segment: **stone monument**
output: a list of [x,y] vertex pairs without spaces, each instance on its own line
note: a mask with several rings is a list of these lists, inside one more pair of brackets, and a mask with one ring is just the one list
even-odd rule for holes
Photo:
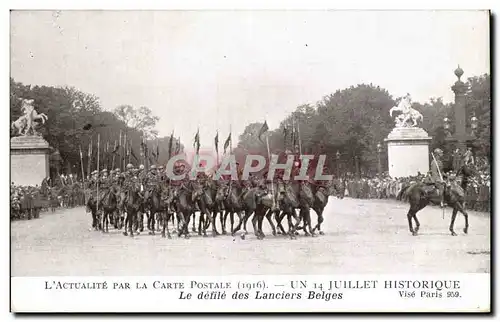
[[411,107],[411,99],[408,93],[398,105],[391,108],[390,111],[391,118],[394,111],[402,112],[395,118],[396,126],[389,134],[385,141],[388,147],[388,163],[389,175],[392,177],[405,177],[417,175],[419,172],[425,175],[429,170],[429,146],[431,139],[427,132],[418,126],[418,121],[421,121],[423,117],[421,113]]
[[49,176],[49,145],[35,129],[38,125],[37,121],[44,123],[47,119],[46,115],[42,113],[38,114],[33,105],[35,100],[21,99],[22,104],[21,109],[24,114],[11,124],[11,129],[17,130],[17,136],[10,139],[10,153],[11,151],[10,161],[11,181],[16,185],[27,185],[31,186],[40,185],[43,179]]

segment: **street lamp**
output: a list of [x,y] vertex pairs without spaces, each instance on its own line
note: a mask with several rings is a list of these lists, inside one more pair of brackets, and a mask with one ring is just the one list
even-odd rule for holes
[[[453,158],[457,159],[452,163],[458,166],[458,158],[465,153],[467,145],[472,143],[475,141],[475,137],[478,125],[478,121],[474,114],[472,116],[470,120],[471,128],[470,134],[467,133],[466,124],[466,116],[467,108],[466,97],[465,95],[468,89],[467,85],[460,79],[464,72],[459,66],[454,72],[458,79],[451,88],[455,95],[455,100],[451,117],[452,121],[448,117],[444,118],[444,125],[443,125],[446,135],[445,141],[455,145],[454,151],[458,151]],[[451,122],[453,122],[454,128],[454,133],[451,132]]]
[[381,160],[382,146],[379,142],[377,145],[378,162],[378,172],[380,176],[382,173],[382,165]]

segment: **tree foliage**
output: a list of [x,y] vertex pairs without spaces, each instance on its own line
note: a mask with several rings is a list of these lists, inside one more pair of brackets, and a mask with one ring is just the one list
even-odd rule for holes
[[[390,108],[397,104],[400,98],[393,98],[387,90],[372,84],[361,84],[337,91],[332,94],[326,96],[315,105],[299,105],[294,112],[286,116],[277,129],[268,133],[270,145],[273,151],[279,151],[291,147],[290,140],[286,141],[284,137],[285,127],[289,132],[292,124],[298,124],[302,148],[302,153],[327,154],[327,164],[333,171],[338,165],[342,171],[355,172],[355,157],[358,157],[361,172],[370,173],[376,173],[379,155],[377,145],[382,144],[381,160],[384,168],[387,168],[387,151],[384,140],[394,127],[394,121],[389,115]],[[489,155],[490,147],[490,79],[488,74],[468,79],[467,105],[470,118],[474,112],[479,121],[478,138],[478,146]],[[447,146],[443,124],[443,119],[451,114],[453,104],[445,104],[441,98],[432,98],[426,103],[414,102],[412,106],[423,114],[423,121],[420,126],[432,136],[431,149],[438,147],[444,148]],[[265,151],[265,145],[258,141],[256,135],[263,123],[252,123],[247,126],[238,143],[238,148],[242,151]],[[340,158],[337,166],[337,150]]]
[[[120,131],[122,135],[122,143],[126,132],[127,141],[131,151],[130,161],[137,165],[145,162],[145,158],[141,156],[141,143],[145,132],[147,136],[148,159],[155,163],[165,162],[168,158],[168,147],[171,136],[151,139],[158,134],[154,127],[158,119],[146,106],[136,109],[130,106],[118,107],[114,113],[103,110],[100,101],[95,95],[82,92],[73,87],[32,86],[23,84],[10,78],[10,122],[14,121],[21,116],[21,98],[34,99],[34,106],[39,113],[45,113],[48,117],[48,121],[39,130],[43,137],[50,145],[53,152],[58,151],[61,159],[58,169],[62,173],[71,173],[81,175],[80,158],[79,150],[82,149],[84,169],[87,173],[87,165],[90,160],[92,170],[97,169],[97,139],[99,135],[100,169],[112,167],[112,152],[115,146],[120,146]],[[129,159],[123,145],[116,150],[114,168],[122,166],[124,161],[128,163]],[[160,153],[157,161],[154,155],[158,143]],[[92,144],[92,156],[88,158],[89,144]],[[174,138],[173,147],[177,144],[178,139]],[[16,135],[11,128],[11,136]]]

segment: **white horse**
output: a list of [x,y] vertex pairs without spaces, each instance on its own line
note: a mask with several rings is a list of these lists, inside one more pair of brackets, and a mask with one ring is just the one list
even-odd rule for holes
[[43,125],[49,117],[43,113],[37,113],[33,105],[34,100],[20,99],[22,103],[21,110],[24,114],[11,124],[12,129],[18,128],[18,134],[29,135],[30,130],[34,136],[38,134],[34,126],[36,121],[41,120]]
[[[423,117],[421,113],[411,107],[411,99],[408,93],[401,101],[398,105],[391,108],[389,112],[391,117],[394,111],[399,111],[402,113],[396,117],[396,127],[403,127],[407,126],[414,127],[418,125],[417,120],[423,121]],[[408,126],[410,120],[414,123]]]

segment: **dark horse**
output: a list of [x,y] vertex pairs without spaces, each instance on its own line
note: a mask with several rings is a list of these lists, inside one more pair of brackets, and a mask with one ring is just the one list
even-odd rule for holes
[[[420,182],[417,182],[403,188],[400,194],[403,200],[409,200],[410,208],[407,214],[409,229],[413,236],[418,235],[420,224],[416,216],[417,212],[424,208],[431,203],[436,205],[440,204],[441,199],[436,192],[436,188],[434,186]],[[464,207],[465,199],[465,194],[463,189],[455,183],[447,183],[444,192],[444,197],[445,201],[453,210],[449,230],[452,236],[456,236],[454,229],[454,223],[456,218],[457,212],[461,212],[464,216],[465,220],[465,226],[463,230],[465,234],[467,234],[469,225],[468,220],[468,214]],[[417,227],[413,228],[412,219],[415,221]]]
[[176,212],[178,216],[178,224],[179,226],[178,237],[184,235],[186,239],[190,238],[189,230],[188,227],[191,215],[194,209],[193,198],[193,191],[191,187],[191,182],[189,183],[183,183],[174,191],[174,195],[176,208]]
[[148,200],[145,200],[144,204],[144,210],[146,211],[147,221],[147,227],[149,231],[148,235],[155,235],[155,225],[157,214],[161,215],[162,212],[166,211],[166,206],[162,198],[162,187],[159,183],[153,187],[150,195],[149,196]]
[[[135,236],[134,235],[134,227],[137,227],[138,223],[138,213],[142,204],[142,197],[140,194],[140,184],[136,182],[130,182],[125,189],[126,195],[124,203],[124,208],[127,214],[125,221],[125,231],[122,233],[126,236],[128,235],[127,230],[129,231],[131,237]],[[139,234],[139,232],[136,233]]]
[[321,225],[324,220],[323,212],[327,204],[329,199],[329,195],[333,194],[339,199],[343,199],[345,195],[346,185],[346,178],[338,179],[334,179],[328,187],[324,185],[319,184],[314,186],[314,192],[315,200],[312,208],[316,213],[318,217],[318,221],[317,225],[313,229],[313,233],[318,230],[320,235],[324,235],[324,233],[321,229]]
[[104,195],[99,204],[100,208],[101,222],[101,228],[102,232],[109,232],[109,227],[110,217],[115,213],[117,209],[117,204],[118,206],[116,195],[112,186]]

